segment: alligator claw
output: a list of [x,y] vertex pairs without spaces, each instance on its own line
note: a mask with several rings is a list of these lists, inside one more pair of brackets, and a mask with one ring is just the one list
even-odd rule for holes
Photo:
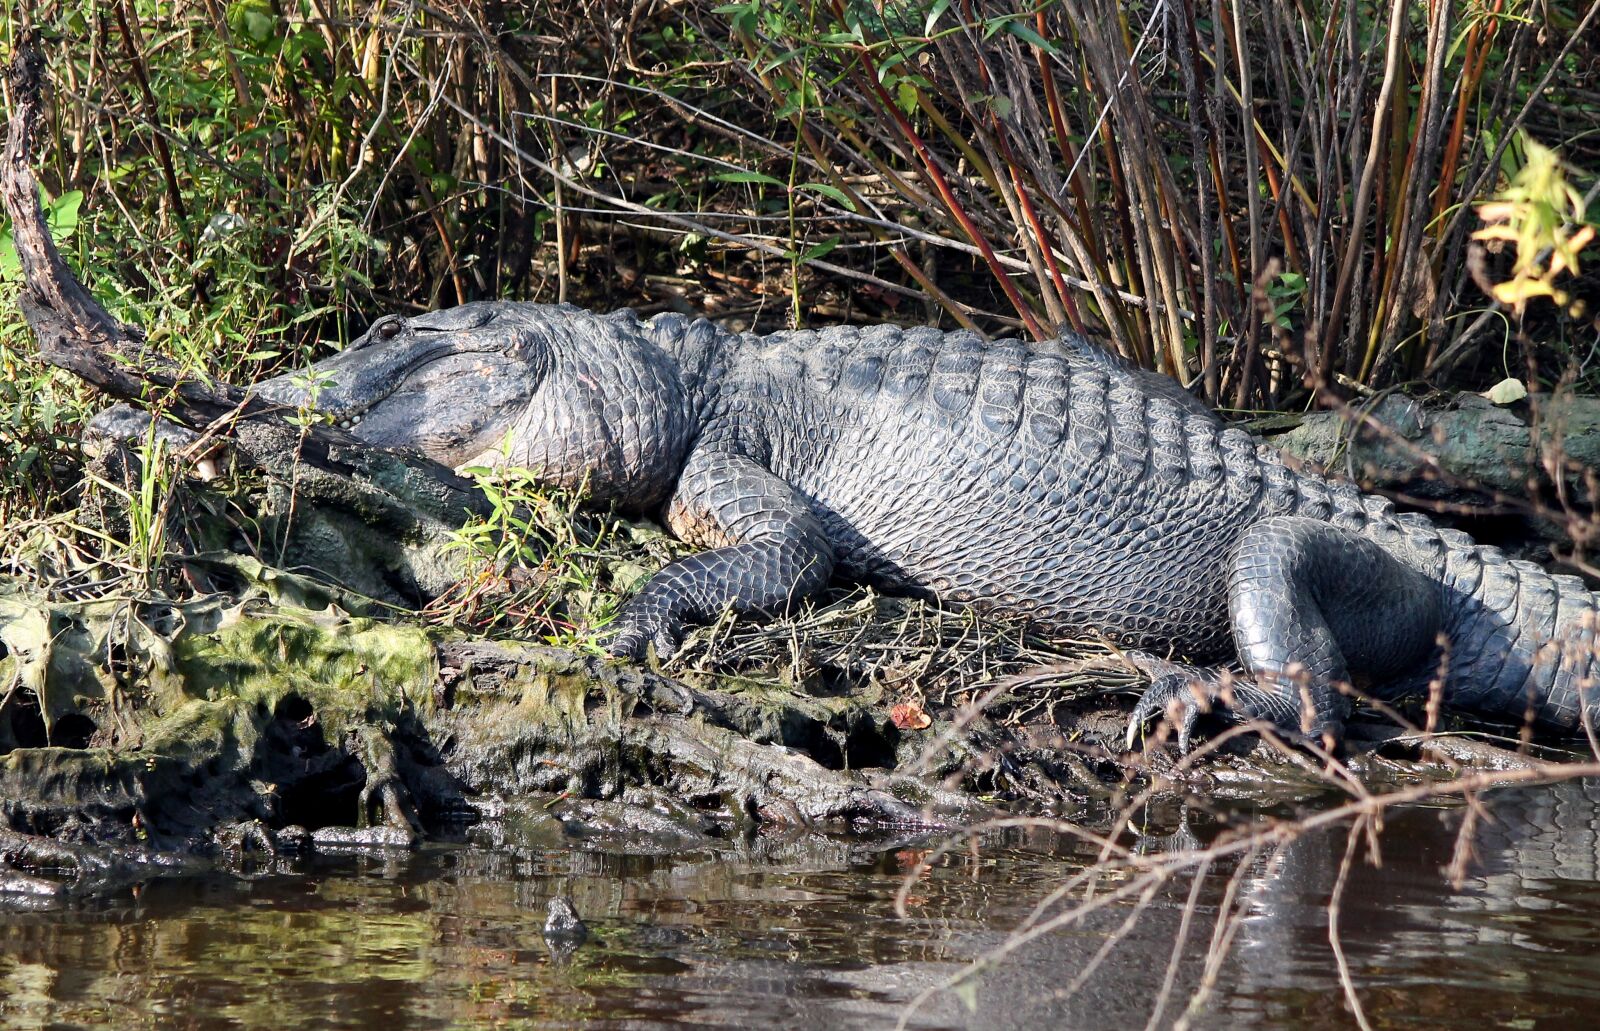
[[1187,671],[1167,673],[1155,678],[1139,700],[1130,716],[1125,742],[1127,750],[1134,749],[1141,733],[1150,723],[1163,719],[1170,720],[1177,729],[1177,743],[1180,754],[1188,754],[1194,728],[1201,716],[1222,710],[1220,683]]
[[664,660],[675,654],[681,643],[683,632],[681,626],[674,626],[647,618],[631,617],[625,609],[613,624],[611,630],[613,636],[603,646],[615,658],[631,661],[644,661],[649,649],[653,645],[658,658]]

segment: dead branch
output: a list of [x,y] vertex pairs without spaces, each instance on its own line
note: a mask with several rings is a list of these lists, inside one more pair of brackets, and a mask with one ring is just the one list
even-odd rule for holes
[[285,408],[242,389],[192,374],[148,348],[144,332],[112,318],[67,267],[47,227],[32,166],[34,136],[44,102],[46,79],[37,34],[19,40],[9,73],[14,106],[0,171],[0,195],[10,218],[25,285],[18,302],[38,341],[41,359],[71,373],[108,395],[146,405],[159,401],[164,415],[197,430],[229,433],[245,461],[283,479],[306,483],[308,476],[353,485],[358,495],[406,523],[420,518],[458,525],[470,514],[486,512],[485,501],[463,477],[419,455],[375,447],[329,426],[293,427],[284,418]]

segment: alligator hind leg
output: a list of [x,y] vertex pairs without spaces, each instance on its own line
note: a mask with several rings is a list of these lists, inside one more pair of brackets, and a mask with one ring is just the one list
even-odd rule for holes
[[1397,559],[1374,542],[1311,518],[1282,516],[1252,524],[1239,541],[1230,564],[1228,599],[1235,646],[1246,675],[1225,686],[1225,677],[1168,674],[1156,680],[1137,705],[1130,724],[1130,744],[1143,724],[1176,706],[1182,745],[1199,714],[1217,710],[1236,720],[1265,720],[1291,736],[1339,741],[1351,702],[1340,689],[1354,677],[1380,682],[1415,669],[1433,649],[1442,621],[1441,587],[1433,580]]

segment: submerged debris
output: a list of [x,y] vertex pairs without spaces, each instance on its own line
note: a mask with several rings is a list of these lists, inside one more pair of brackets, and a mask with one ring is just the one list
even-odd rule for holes
[[565,896],[557,895],[550,899],[547,906],[547,918],[543,928],[543,935],[547,941],[562,941],[574,945],[581,944],[588,936],[588,927],[579,917],[571,900]]

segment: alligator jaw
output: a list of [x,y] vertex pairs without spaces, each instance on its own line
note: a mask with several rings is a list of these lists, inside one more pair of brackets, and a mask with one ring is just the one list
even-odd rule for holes
[[508,307],[482,303],[406,319],[382,318],[346,349],[304,370],[259,384],[260,396],[288,407],[313,410],[364,441],[388,447],[411,447],[446,465],[456,466],[502,443],[538,391],[548,365],[547,352],[527,320]]

